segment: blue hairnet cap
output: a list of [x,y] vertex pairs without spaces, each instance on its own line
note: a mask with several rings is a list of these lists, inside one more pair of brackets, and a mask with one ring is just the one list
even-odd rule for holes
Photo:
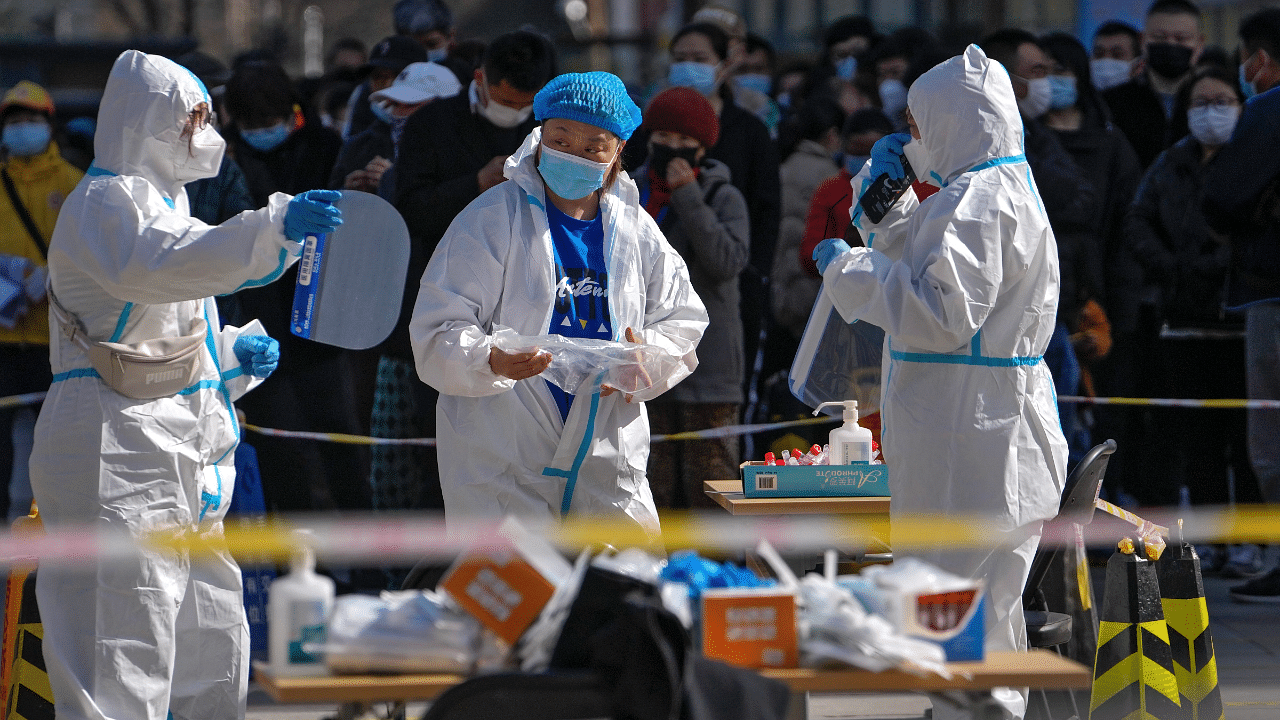
[[631,100],[622,81],[616,76],[608,72],[594,71],[585,73],[570,73],[555,77],[536,94],[533,106],[536,119],[544,122],[549,119],[560,118],[578,121],[608,130],[626,141],[641,123],[642,115],[640,108]]

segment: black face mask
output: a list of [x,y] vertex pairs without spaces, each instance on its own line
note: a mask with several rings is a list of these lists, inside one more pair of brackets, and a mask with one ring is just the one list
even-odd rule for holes
[[655,142],[651,147],[650,156],[650,167],[654,176],[665,180],[667,175],[667,167],[671,160],[677,158],[684,158],[692,167],[697,168],[696,156],[699,148],[695,147],[689,148],[675,148]]
[[1147,43],[1146,48],[1146,63],[1157,75],[1170,80],[1179,78],[1186,74],[1191,68],[1192,49],[1182,45],[1160,42],[1162,43]]

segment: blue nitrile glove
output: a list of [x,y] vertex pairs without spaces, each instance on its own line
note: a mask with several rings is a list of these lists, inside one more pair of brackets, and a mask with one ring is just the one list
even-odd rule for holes
[[237,339],[233,347],[234,353],[242,368],[250,375],[261,378],[266,378],[276,369],[279,359],[279,342],[272,338],[264,335],[244,335]]
[[815,262],[819,273],[823,274],[832,261],[852,249],[842,238],[829,238],[820,242],[815,248],[812,254],[812,258]]
[[909,133],[902,132],[885,136],[874,144],[871,153],[870,178],[874,180],[887,173],[892,180],[898,180],[907,176],[903,163],[904,152],[903,147],[913,139]]
[[310,190],[295,196],[289,203],[284,220],[284,234],[291,240],[298,242],[304,241],[306,236],[327,233],[342,224],[342,211],[333,204],[341,198],[341,192],[333,190]]

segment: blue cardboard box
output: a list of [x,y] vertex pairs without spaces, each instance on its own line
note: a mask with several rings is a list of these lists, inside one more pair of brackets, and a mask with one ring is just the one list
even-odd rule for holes
[[741,464],[744,497],[751,498],[786,497],[886,497],[890,495],[888,482],[889,474],[887,466],[883,464],[855,463],[846,465],[795,465],[781,466],[752,462]]

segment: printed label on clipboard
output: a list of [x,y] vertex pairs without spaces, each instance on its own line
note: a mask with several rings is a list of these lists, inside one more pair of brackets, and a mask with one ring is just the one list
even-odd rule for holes
[[299,265],[291,319],[291,331],[294,335],[305,338],[311,337],[313,315],[316,297],[319,289],[319,280],[324,258],[325,234],[307,235]]

